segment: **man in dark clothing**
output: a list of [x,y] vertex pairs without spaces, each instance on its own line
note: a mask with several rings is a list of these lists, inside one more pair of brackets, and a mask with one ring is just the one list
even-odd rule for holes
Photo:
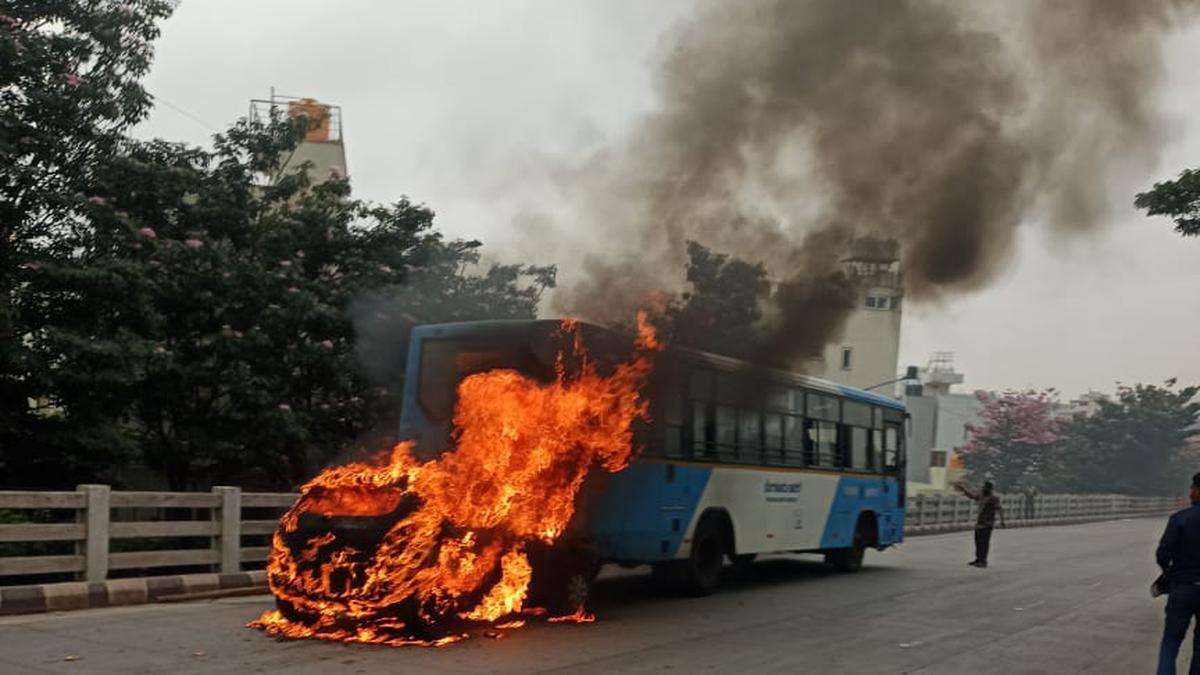
[[985,481],[980,492],[973,492],[961,484],[955,484],[955,488],[959,490],[962,494],[978,503],[978,512],[975,530],[975,540],[976,552],[975,559],[968,564],[976,567],[983,568],[987,567],[987,560],[990,548],[990,540],[998,516],[1001,528],[1005,527],[1003,509],[999,499],[993,492],[994,487],[992,481]]
[[[1163,573],[1168,590],[1164,634],[1161,642],[1158,669],[1158,675],[1174,675],[1177,656],[1193,616],[1200,615],[1200,472],[1193,476],[1189,494],[1192,506],[1171,516],[1156,551],[1156,560]],[[1190,675],[1200,675],[1200,622],[1193,639],[1194,653],[1189,671]]]

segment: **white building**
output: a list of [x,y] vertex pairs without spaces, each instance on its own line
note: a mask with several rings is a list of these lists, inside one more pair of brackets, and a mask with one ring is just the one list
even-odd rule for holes
[[956,453],[967,443],[971,427],[980,423],[979,413],[982,405],[976,393],[959,393],[951,391],[952,386],[963,383],[965,377],[954,369],[952,352],[937,352],[931,355],[928,366],[920,371],[920,383],[907,386],[904,398],[910,417],[907,476],[911,493],[948,491],[962,475],[962,467]]
[[825,347],[821,358],[811,360],[807,369],[810,374],[837,382],[861,388],[870,388],[896,380],[897,376],[903,291],[903,281],[899,266],[899,246],[894,240],[864,239],[854,241],[846,258],[842,261],[844,270],[858,286],[857,309],[848,318],[842,335]]

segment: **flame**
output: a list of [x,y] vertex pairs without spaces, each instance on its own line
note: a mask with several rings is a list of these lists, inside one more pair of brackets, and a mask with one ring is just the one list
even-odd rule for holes
[[587,612],[581,607],[575,612],[569,615],[549,618],[547,621],[550,623],[593,623],[596,619],[594,614]]
[[[612,473],[627,467],[634,453],[632,422],[647,415],[647,405],[638,392],[650,373],[652,354],[661,348],[644,314],[638,314],[639,333],[631,359],[616,366],[610,375],[600,375],[585,351],[576,324],[564,320],[561,332],[571,338],[571,354],[580,366],[568,376],[564,352],[558,354],[555,381],[542,385],[515,371],[502,369],[470,375],[459,384],[452,434],[453,447],[432,461],[415,460],[410,442],[403,442],[372,460],[330,468],[302,487],[298,501],[281,519],[268,560],[268,581],[281,609],[266,612],[251,625],[273,635],[392,645],[442,646],[465,638],[471,624],[489,624],[508,629],[520,627],[525,617],[546,615],[544,608],[524,606],[533,572],[526,546],[539,542],[550,545],[563,534],[575,511],[576,495],[593,466]],[[332,532],[300,540],[302,517],[334,519],[348,516],[376,519],[384,532],[377,542],[350,541],[355,535]],[[581,607],[576,613],[548,621],[594,621]]]

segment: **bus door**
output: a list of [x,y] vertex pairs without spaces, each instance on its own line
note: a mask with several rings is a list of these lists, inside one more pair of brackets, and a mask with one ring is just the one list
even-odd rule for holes
[[885,421],[883,435],[883,463],[885,475],[883,480],[884,512],[883,537],[890,542],[899,541],[902,535],[903,522],[902,511],[905,505],[906,489],[903,425],[900,421]]
[[698,466],[687,463],[677,463],[673,460],[685,461],[691,458],[690,446],[695,444],[694,434],[687,426],[689,420],[701,426],[700,437],[703,444],[705,419],[703,412],[695,421],[685,410],[685,397],[680,389],[672,387],[663,393],[662,425],[663,461],[648,465],[652,469],[651,482],[655,496],[658,528],[664,538],[660,542],[661,554],[672,556],[678,551],[712,471],[710,467]]

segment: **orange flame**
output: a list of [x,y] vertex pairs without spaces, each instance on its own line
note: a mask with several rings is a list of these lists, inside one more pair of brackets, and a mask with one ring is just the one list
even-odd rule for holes
[[[573,336],[573,354],[581,364],[576,375],[566,376],[563,352],[558,356],[556,381],[542,385],[512,370],[494,370],[469,376],[459,384],[453,435],[454,447],[432,461],[420,462],[411,453],[412,443],[404,442],[373,460],[328,469],[301,488],[301,497],[281,520],[268,561],[268,580],[280,608],[265,613],[251,625],[274,635],[393,645],[442,646],[462,639],[471,623],[496,623],[507,629],[524,625],[520,616],[545,615],[541,608],[523,607],[533,572],[525,547],[533,542],[552,543],[564,532],[574,513],[577,493],[593,466],[612,473],[627,467],[634,453],[631,423],[648,413],[639,392],[651,369],[651,355],[661,348],[644,315],[639,315],[639,333],[633,357],[602,377],[585,353],[575,323],[563,322],[563,333]],[[352,528],[303,540],[301,518],[339,519],[349,516],[378,520],[384,532],[377,542],[357,541]],[[580,610],[550,621],[588,622],[595,618]]]

